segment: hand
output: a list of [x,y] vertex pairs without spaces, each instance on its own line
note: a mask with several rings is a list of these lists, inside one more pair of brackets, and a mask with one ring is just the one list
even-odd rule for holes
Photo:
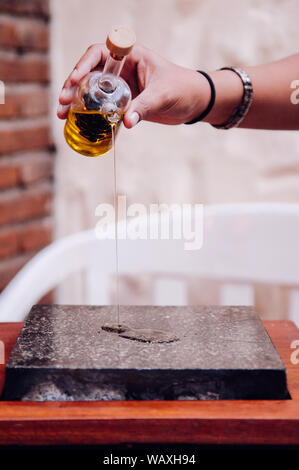
[[[141,120],[145,120],[165,124],[180,124],[191,120],[200,115],[207,106],[210,99],[210,88],[206,79],[200,74],[195,71],[174,64],[161,57],[143,46],[136,44],[127,58],[124,65],[121,75],[130,86],[133,99],[124,117],[124,123],[127,128],[131,128]],[[77,64],[65,82],[59,98],[59,104],[57,112],[58,117],[62,119],[66,118],[74,95],[75,89],[81,78],[95,68],[103,66],[106,60],[108,52],[104,44],[96,44],[89,47]]]

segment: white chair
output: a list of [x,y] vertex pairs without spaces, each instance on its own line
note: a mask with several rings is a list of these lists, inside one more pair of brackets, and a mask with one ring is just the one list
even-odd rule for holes
[[[155,292],[155,305],[181,305],[187,302],[184,283],[188,276],[195,276],[207,279],[216,279],[221,281],[221,304],[254,304],[252,283],[270,283],[290,287],[290,305],[289,318],[299,323],[299,204],[236,204],[232,205],[212,205],[204,207],[203,247],[196,251],[184,251],[184,240],[119,240],[120,272],[124,274],[154,273],[158,275]],[[97,238],[95,230],[90,230],[72,235],[56,241],[39,252],[23,267],[0,295],[0,321],[22,321],[34,303],[73,272],[85,271],[85,303],[104,305],[109,303],[108,289],[109,275],[114,270],[115,248],[115,240]],[[138,219],[140,226],[148,224],[147,217]],[[174,221],[181,215],[175,212]],[[120,222],[119,232],[124,228]]]

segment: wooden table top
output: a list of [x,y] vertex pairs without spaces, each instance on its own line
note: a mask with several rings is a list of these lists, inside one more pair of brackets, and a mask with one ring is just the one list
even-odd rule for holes
[[[0,444],[37,445],[61,445],[76,444],[89,445],[135,443],[241,444],[299,444],[299,364],[292,364],[291,355],[295,350],[290,348],[292,342],[299,339],[299,330],[291,321],[268,321],[264,324],[287,369],[288,387],[292,398],[288,400],[220,401],[162,401],[64,402],[0,402]],[[22,323],[0,323],[0,339],[5,345],[5,358],[7,359],[22,326]],[[0,393],[4,382],[5,365],[0,365]]]

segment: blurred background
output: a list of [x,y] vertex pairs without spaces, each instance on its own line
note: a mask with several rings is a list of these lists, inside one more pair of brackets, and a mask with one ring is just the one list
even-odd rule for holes
[[[6,103],[0,107],[0,290],[4,287],[15,274],[35,253],[54,239],[95,226],[97,220],[93,211],[100,202],[113,202],[112,159],[110,154],[98,159],[88,159],[74,153],[63,140],[63,123],[56,116],[58,97],[64,81],[89,44],[105,41],[106,35],[112,25],[125,23],[135,30],[138,41],[178,64],[194,69],[212,70],[227,65],[253,65],[274,60],[298,52],[299,33],[298,28],[299,4],[297,0],[224,0],[115,0],[111,2],[100,0],[0,0],[0,78],[6,84]],[[299,140],[297,132],[281,132],[242,130],[219,131],[206,124],[174,127],[142,122],[132,130],[121,129],[117,144],[119,193],[127,195],[128,203],[201,203],[205,204],[259,202],[299,202]],[[269,283],[256,283],[254,287],[254,302],[260,315],[266,319],[288,319],[288,287]],[[151,279],[147,275],[122,279],[121,303],[151,303]],[[219,304],[219,280],[192,279],[188,281],[188,302],[192,304]],[[57,300],[61,303],[81,303],[82,297],[79,276],[73,276],[55,292],[50,293],[43,301]]]

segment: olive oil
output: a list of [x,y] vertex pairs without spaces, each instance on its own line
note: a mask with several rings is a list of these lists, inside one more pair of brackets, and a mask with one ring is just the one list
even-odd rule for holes
[[114,137],[116,137],[124,115],[131,101],[131,91],[129,85],[119,76],[127,56],[133,48],[136,39],[133,31],[123,25],[112,28],[107,37],[106,42],[109,53],[102,71],[96,70],[90,72],[81,79],[76,88],[64,129],[64,134],[66,141],[74,151],[86,156],[94,157],[103,155],[113,148],[112,135],[112,125],[114,130]]
[[[113,145],[112,125],[107,120],[101,112],[97,111],[79,111],[71,109],[68,116],[64,131],[65,139],[72,149],[83,155],[91,157],[95,157],[103,155],[111,150]],[[121,123],[121,118],[120,121],[113,125],[114,133],[115,138]]]

